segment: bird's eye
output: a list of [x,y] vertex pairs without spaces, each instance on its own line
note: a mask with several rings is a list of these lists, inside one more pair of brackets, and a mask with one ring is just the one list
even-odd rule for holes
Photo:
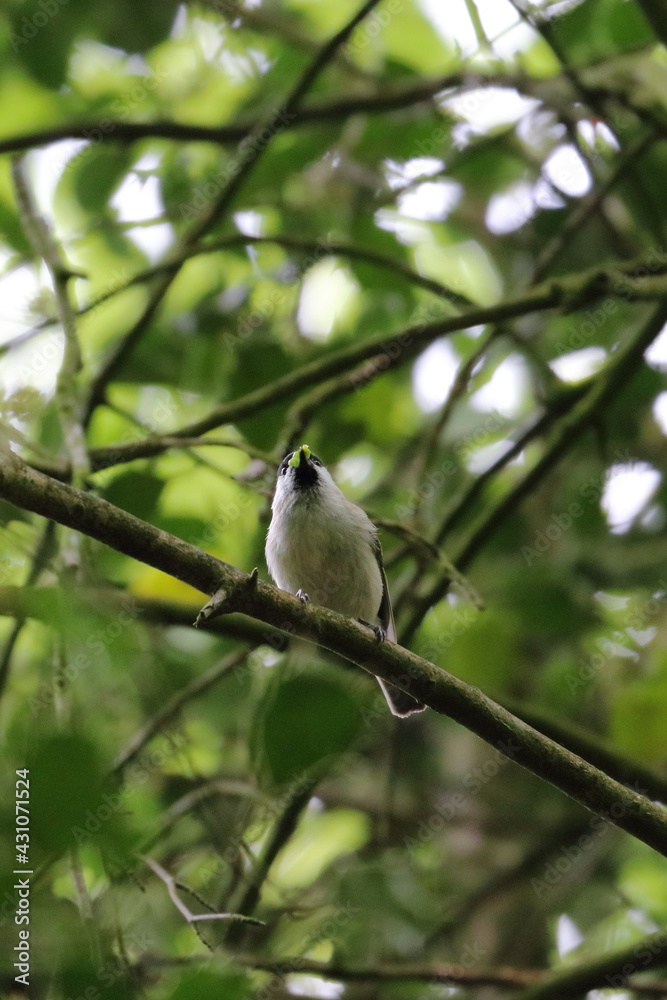
[[283,476],[287,473],[287,466],[285,466],[280,469],[280,475]]

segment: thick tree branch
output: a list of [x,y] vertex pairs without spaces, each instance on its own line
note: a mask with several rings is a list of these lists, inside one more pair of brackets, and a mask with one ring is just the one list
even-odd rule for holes
[[191,258],[232,248],[266,244],[279,246],[285,249],[306,255],[314,262],[328,256],[342,256],[387,270],[461,308],[469,307],[473,304],[468,297],[436,280],[419,273],[397,258],[351,243],[324,238],[320,240],[306,239],[286,235],[264,236],[248,236],[242,233],[237,233],[200,244],[169,263],[162,263],[146,269],[133,276],[128,281],[109,290],[80,312],[87,312],[128,288],[144,282],[163,273],[175,262],[183,263]]
[[644,794],[654,800],[667,803],[667,777],[639,761],[624,756],[609,740],[581,725],[563,719],[533,704],[502,698],[501,703],[511,712],[562,746],[583,758],[622,784],[642,789]]
[[635,975],[655,966],[662,967],[667,960],[667,933],[660,931],[602,958],[549,975],[545,982],[529,987],[518,995],[517,1000],[577,1000],[593,989],[615,987],[639,992],[638,984],[628,981]]
[[[537,707],[523,702],[515,703],[502,699],[504,707],[554,741],[578,755],[623,784],[644,789],[650,798],[667,802],[667,778],[638,761],[624,756],[605,740],[574,724],[566,722]],[[28,586],[0,586],[0,616],[17,617],[21,622],[28,618],[35,618],[49,624],[57,621],[68,612],[68,598],[62,590],[51,586]],[[149,738],[189,700],[200,695],[234,666],[233,658],[215,666],[174,695],[135,736],[120,754],[115,766],[121,769],[135,754],[136,741],[147,732]],[[243,615],[231,614],[214,619],[207,627],[207,631],[254,644],[269,644],[275,649],[285,649],[287,642],[285,634],[279,630]],[[138,620],[172,626],[191,627],[200,608],[167,601],[133,596],[130,603],[132,610],[137,612]],[[82,595],[83,602],[90,600],[97,614],[102,606],[112,614],[121,609],[128,610],[128,594],[113,588],[101,588]],[[383,523],[388,531],[392,526]]]
[[[107,142],[131,142],[152,138],[165,139],[180,142],[209,142],[218,146],[238,143],[252,133],[261,123],[256,120],[240,121],[214,127],[160,120],[151,122],[129,122],[106,117],[44,129],[0,140],[0,154],[17,153],[69,139],[87,140],[92,143]],[[492,85],[523,90],[536,88],[536,82],[528,76],[507,74],[483,75],[453,73],[389,87],[373,94],[357,95],[333,100],[321,100],[297,109],[287,127],[295,128],[334,121],[346,120],[350,115],[361,113],[375,114],[391,112],[429,101],[443,91],[453,89],[463,90]]]
[[511,759],[562,790],[583,805],[667,856],[667,815],[638,791],[630,790],[520,720],[478,690],[398,645],[378,642],[368,630],[324,608],[306,605],[291,595],[258,581],[255,572],[250,576],[105,501],[61,483],[31,469],[7,451],[0,457],[0,496],[18,506],[67,525],[187,583],[206,594],[216,594],[221,611],[241,611],[285,631],[317,643],[417,697],[433,709],[461,723]]
[[[296,956],[292,959],[279,960],[251,955],[238,955],[235,960],[251,968],[262,969],[284,975],[302,973],[345,982],[387,982],[410,981],[448,983],[467,987],[480,986],[493,986],[506,989],[524,989],[519,1000],[569,1000],[597,987],[608,987],[624,966],[634,963],[633,971],[625,974],[626,988],[648,996],[663,996],[666,983],[627,983],[627,978],[651,966],[664,964],[664,955],[667,950],[667,934],[660,932],[649,936],[631,946],[597,961],[578,966],[554,977],[541,970],[497,967],[488,969],[467,969],[459,963],[435,963],[427,965],[395,965],[388,963],[373,968],[355,969],[338,964],[315,961]],[[563,992],[558,993],[556,987],[562,984]],[[648,961],[642,962],[642,956],[648,956]]]
[[[138,620],[168,626],[191,627],[200,607],[165,600],[129,595],[126,591],[108,587],[88,587],[84,593],[79,594],[84,609],[88,600],[91,604],[91,610],[98,615],[101,608],[112,614],[124,609],[136,612]],[[66,611],[71,599],[67,592],[53,586],[30,586],[30,579],[25,586],[0,586],[0,615],[21,618],[34,618],[49,624],[56,622]],[[207,630],[223,636],[255,644],[271,645],[275,650],[284,650],[287,642],[284,632],[239,614],[231,614],[214,620],[207,626]]]
[[[172,436],[197,436],[222,425],[256,414],[260,410],[288,398],[300,389],[342,373],[365,360],[384,355],[386,359],[405,362],[438,337],[474,326],[498,322],[564,305],[570,308],[580,308],[604,296],[621,296],[629,300],[653,299],[665,295],[667,288],[663,282],[660,286],[647,284],[651,279],[620,278],[621,266],[606,270],[597,268],[539,285],[519,297],[489,306],[473,308],[459,315],[427,324],[420,323],[396,334],[379,336],[329,353],[235,400],[223,403],[202,419],[173,432]],[[667,267],[667,256],[652,267],[656,274],[658,267]]]
[[[187,438],[190,447],[200,435],[226,424],[235,422],[291,397],[306,387],[313,387],[366,362],[367,368],[359,370],[355,379],[359,389],[382,372],[405,363],[439,337],[474,326],[495,323],[563,305],[573,308],[580,308],[605,296],[633,301],[652,300],[666,295],[667,289],[661,275],[667,268],[667,255],[643,256],[604,269],[596,268],[543,283],[517,297],[489,306],[472,308],[463,313],[428,324],[420,323],[391,335],[382,335],[330,352],[237,399],[222,403],[201,419],[161,437],[151,435],[143,440],[91,449],[90,460],[93,471],[146,457],[152,457],[175,445],[175,439]],[[67,464],[50,466],[38,460],[34,466],[60,478],[68,479],[70,474]],[[654,278],[636,277],[643,270],[650,270]],[[498,468],[508,460],[506,455],[497,462]],[[533,433],[544,427],[541,422]]]

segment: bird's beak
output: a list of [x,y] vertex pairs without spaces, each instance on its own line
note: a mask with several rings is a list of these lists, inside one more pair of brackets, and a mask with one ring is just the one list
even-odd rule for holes
[[304,444],[294,454],[288,463],[288,465],[295,468],[302,465],[306,464],[311,455],[311,451],[308,445]]

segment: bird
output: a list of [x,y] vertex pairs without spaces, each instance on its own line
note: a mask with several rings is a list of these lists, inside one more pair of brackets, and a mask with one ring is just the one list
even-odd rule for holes
[[[268,569],[277,587],[371,627],[379,640],[397,641],[392,608],[377,529],[366,513],[343,494],[322,461],[304,444],[284,457],[279,467],[272,507],[272,516],[266,539],[265,553]],[[406,717],[424,710],[426,706],[407,693],[378,677],[378,681],[392,713],[399,717]]]

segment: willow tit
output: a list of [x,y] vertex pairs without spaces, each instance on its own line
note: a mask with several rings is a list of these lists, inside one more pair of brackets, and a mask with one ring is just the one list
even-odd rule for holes
[[[279,468],[265,552],[269,572],[279,588],[369,625],[380,639],[396,640],[395,626],[376,528],[363,510],[346,498],[318,457],[311,453],[307,445],[302,445],[298,450],[286,456]],[[377,678],[393,714],[402,717],[424,710],[425,706],[403,691]]]

